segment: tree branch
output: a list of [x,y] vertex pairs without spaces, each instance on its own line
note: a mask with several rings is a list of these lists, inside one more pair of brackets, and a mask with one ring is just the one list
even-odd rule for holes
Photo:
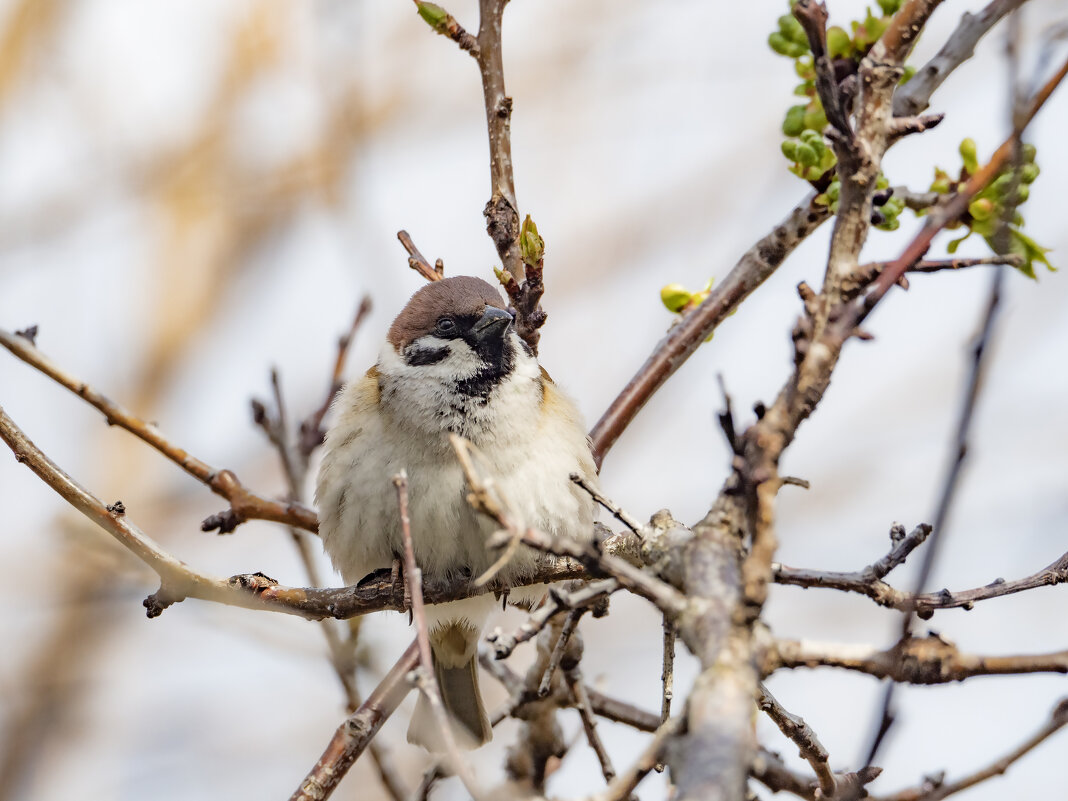
[[827,208],[814,203],[815,194],[811,194],[792,210],[785,220],[751,247],[738,261],[723,280],[716,285],[706,299],[688,314],[659,342],[650,356],[611,404],[593,428],[590,434],[595,461],[599,467],[608,451],[649,399],[702,344],[723,320],[727,317],[778,268],[800,243],[831,215]]
[[947,784],[928,780],[921,787],[904,790],[889,796],[881,797],[876,801],[937,801],[972,787],[995,776],[1004,774],[1013,764],[1062,728],[1068,723],[1068,699],[1062,699],[1052,711],[1049,721],[1033,735],[1012,751],[985,767],[954,782]]
[[911,637],[886,650],[879,650],[871,646],[846,645],[790,640],[777,640],[773,649],[767,653],[764,668],[765,675],[780,669],[827,666],[857,671],[880,678],[891,678],[894,682],[926,685],[962,681],[976,676],[995,675],[1016,675],[1041,672],[1068,673],[1068,650],[1043,654],[1007,656],[985,656],[962,653],[952,644],[934,634],[923,637]]
[[783,734],[797,745],[800,754],[811,766],[816,775],[821,794],[829,800],[835,797],[837,785],[833,772],[829,769],[829,754],[809,725],[801,718],[790,713],[784,708],[779,703],[761,682],[758,686],[757,704],[773,721]]
[[231,532],[241,523],[251,519],[263,519],[295,526],[316,533],[319,524],[314,511],[298,503],[284,503],[266,499],[248,490],[231,470],[215,468],[193,456],[167,439],[154,424],[147,423],[91,387],[62,370],[35,347],[29,339],[0,330],[0,343],[16,356],[80,397],[103,414],[109,425],[117,425],[138,437],[230,503],[230,509],[204,521],[203,530],[219,529],[220,533]]
[[974,49],[979,40],[1006,15],[1022,5],[1027,0],[995,0],[977,14],[964,13],[956,29],[948,38],[937,54],[921,68],[916,73],[910,80],[895,93],[892,111],[896,117],[907,117],[919,114],[927,108],[931,97],[949,75],[974,55]]
[[407,675],[418,665],[419,657],[417,643],[413,642],[363,704],[339,726],[320,758],[291,797],[289,801],[326,801],[389,716],[394,712],[411,688]]

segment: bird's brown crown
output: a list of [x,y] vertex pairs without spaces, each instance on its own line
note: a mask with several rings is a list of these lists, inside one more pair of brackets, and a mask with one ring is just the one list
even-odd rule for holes
[[502,309],[506,307],[498,291],[487,282],[479,278],[467,276],[456,276],[427,284],[415,293],[390,327],[387,337],[388,341],[399,351],[403,350],[409,343],[433,331],[439,318],[448,315],[457,317],[480,316],[487,305]]

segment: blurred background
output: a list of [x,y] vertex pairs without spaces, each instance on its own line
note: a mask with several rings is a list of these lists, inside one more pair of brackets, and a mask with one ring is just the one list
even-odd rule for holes
[[[428,259],[444,258],[446,273],[491,276],[496,257],[481,214],[490,186],[478,69],[453,43],[433,34],[404,0],[6,0],[0,4],[0,325],[9,331],[39,324],[38,346],[71,372],[160,426],[175,442],[268,495],[285,492],[277,459],[249,418],[250,397],[269,397],[269,368],[277,365],[292,414],[303,418],[325,395],[337,339],[364,293],[376,307],[350,352],[349,376],[372,364],[391,318],[423,280],[409,269],[395,232],[406,228]],[[504,43],[518,203],[535,218],[547,244],[543,362],[593,423],[672,322],[657,293],[669,281],[697,288],[725,271],[805,194],[779,152],[780,124],[796,81],[790,64],[765,45],[786,3],[517,0],[505,13]],[[157,587],[154,578],[12,459],[0,460],[0,799],[285,797],[296,788],[343,716],[343,698],[314,623],[189,600],[148,621],[139,601]],[[783,563],[851,571],[886,553],[890,524],[931,521],[991,268],[915,277],[908,295],[897,290],[868,323],[877,340],[848,346],[829,394],[786,457],[782,472],[809,479],[810,491],[786,487],[777,510]],[[969,462],[931,586],[959,589],[1033,573],[1068,547],[1068,279],[1042,271],[1038,284],[1012,273],[972,438]],[[729,458],[715,419],[722,373],[744,425],[753,402],[772,399],[790,370],[797,281],[820,284],[830,225],[815,234],[657,395],[605,460],[603,487],[639,518],[665,506],[688,524],[700,519],[726,475]],[[307,581],[286,531],[254,522],[226,538],[199,532],[199,520],[224,507],[207,489],[6,351],[0,354],[0,404],[45,452],[104,500],[123,499],[131,519],[193,567],[218,576],[260,570],[290,585]],[[1068,686],[1064,676],[1037,675],[905,689],[873,792],[891,792],[944,768],[950,780],[1005,753],[1039,727]],[[974,136],[983,161],[1007,134],[1004,34],[997,29],[933,98],[944,124],[895,148],[883,166],[893,182],[926,190],[935,163],[956,171],[960,139]],[[1068,648],[1068,589],[1062,585],[937,614],[927,625],[971,653],[1035,653]],[[660,625],[645,603],[617,595],[609,618],[583,621],[586,677],[604,690],[651,710],[659,709]],[[870,677],[825,671],[778,673],[769,684],[783,705],[813,724],[837,769],[856,768],[868,745],[881,687]],[[766,614],[777,635],[890,646],[900,618],[858,596],[774,587]],[[1043,171],[1024,210],[1028,231],[1063,268],[1068,247],[1063,196],[1068,93],[1059,93],[1028,130]],[[1063,783],[1063,732],[999,777],[959,796],[970,801],[1037,794]],[[371,616],[361,632],[359,685],[367,693],[411,637],[402,615]],[[1023,74],[1032,77],[1045,36],[1067,20],[1060,0],[1034,0],[1025,6]],[[603,785],[593,754],[580,738],[549,785],[555,795],[590,793]],[[427,757],[403,741],[411,699],[381,736],[412,788]],[[917,47],[916,64],[935,52],[974,2],[944,2]],[[480,781],[495,785],[516,724],[507,721],[476,761]],[[872,260],[895,257],[919,224],[905,213],[898,233],[873,232],[864,254]],[[618,769],[630,764],[645,738],[606,721],[599,726]],[[334,797],[385,798],[367,760],[360,761]],[[761,716],[760,740],[798,766],[794,748]],[[452,0],[447,8],[472,31],[478,27],[475,0]],[[829,2],[838,24],[864,15],[861,2]],[[678,699],[695,673],[680,645]],[[641,788],[642,799],[663,798],[666,782],[654,775]],[[582,738],[576,713],[560,715],[569,737]],[[463,795],[453,780],[437,788],[442,799]],[[960,253],[985,256],[985,245],[969,239]],[[505,694],[484,676],[490,707]],[[908,588],[914,564],[890,577]]]

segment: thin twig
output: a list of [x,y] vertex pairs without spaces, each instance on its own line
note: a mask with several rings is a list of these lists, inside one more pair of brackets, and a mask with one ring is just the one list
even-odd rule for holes
[[661,723],[666,722],[670,715],[673,695],[675,651],[677,628],[673,622],[665,617],[663,621],[663,644],[662,667],[662,690]]
[[579,473],[571,473],[569,477],[571,481],[575,483],[590,495],[593,500],[611,513],[617,519],[632,531],[640,538],[642,537],[643,527],[639,521],[605,496]]
[[537,693],[539,697],[544,698],[550,693],[554,674],[559,666],[572,635],[582,615],[586,610],[585,608],[578,608],[570,611],[565,619],[538,687]]
[[613,780],[605,790],[588,797],[583,801],[623,801],[628,798],[644,777],[650,773],[658,763],[670,740],[685,729],[685,719],[683,715],[668,720],[658,728],[649,744],[632,766]]
[[837,787],[835,777],[829,766],[829,754],[809,725],[801,718],[788,712],[767,689],[761,682],[758,686],[758,705],[775,723],[783,734],[797,745],[801,757],[808,761],[816,775],[821,793],[828,799],[834,798]]
[[565,672],[565,678],[574,699],[575,706],[579,713],[588,742],[598,759],[606,783],[610,783],[615,778],[616,773],[606,749],[597,731],[597,724],[592,709],[592,705],[586,692],[581,673],[577,667]]
[[322,403],[315,411],[302,421],[299,427],[299,450],[306,468],[308,459],[313,451],[322,444],[325,434],[322,426],[322,422],[337,394],[343,386],[344,371],[348,353],[355,336],[372,309],[370,297],[365,295],[361,299],[348,331],[338,339],[335,361],[328,390]]
[[417,633],[416,639],[419,655],[419,664],[416,680],[417,685],[430,704],[450,768],[461,780],[468,791],[476,801],[484,797],[477,785],[470,767],[460,751],[455,738],[451,722],[443,704],[434,668],[422,588],[422,573],[415,559],[410,523],[408,500],[408,482],[407,473],[403,470],[392,478],[396,491],[405,562],[404,575],[411,599],[411,610]]
[[402,230],[396,235],[409,255],[409,266],[427,280],[432,282],[442,280],[444,276],[444,266],[440,258],[435,266],[431,266],[415,245],[406,231]]
[[857,593],[867,596],[882,606],[902,611],[912,610],[922,619],[930,618],[935,610],[958,608],[970,611],[977,602],[1009,595],[1045,586],[1053,586],[1068,582],[1068,552],[1040,570],[1024,578],[1008,581],[999,578],[987,585],[966,590],[952,591],[946,589],[917,595],[896,589],[889,584],[876,578],[868,569],[851,573],[793,568],[778,564],[773,565],[776,583],[809,588],[824,588]]
[[526,642],[538,635],[551,619],[563,611],[582,608],[619,589],[620,585],[614,578],[591,582],[579,589],[569,592],[556,587],[550,587],[545,602],[536,610],[515,630],[509,634],[505,634],[499,628],[487,636],[486,640],[493,648],[497,660],[508,658],[519,644]]

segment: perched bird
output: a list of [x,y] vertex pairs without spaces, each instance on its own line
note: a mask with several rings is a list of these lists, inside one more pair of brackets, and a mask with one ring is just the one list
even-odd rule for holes
[[[575,405],[555,386],[518,333],[499,293],[484,280],[460,276],[429,283],[416,292],[391,326],[375,367],[343,389],[334,404],[316,491],[323,546],[346,582],[355,583],[374,571],[389,568],[404,552],[393,476],[403,469],[409,475],[409,510],[415,559],[427,581],[480,576],[500,556],[485,545],[497,525],[474,512],[468,503],[466,482],[448,436],[454,432],[478,446],[499,492],[520,521],[554,535],[586,540],[592,536],[593,504],[589,496],[568,479],[575,472],[596,483],[596,473],[583,421]],[[477,642],[494,602],[492,594],[426,608],[437,681],[458,738],[469,748],[486,743],[492,734],[478,687]],[[441,746],[428,703],[420,697],[408,731],[409,741],[436,751]],[[533,572],[542,556],[523,546],[495,577],[505,585]]]

